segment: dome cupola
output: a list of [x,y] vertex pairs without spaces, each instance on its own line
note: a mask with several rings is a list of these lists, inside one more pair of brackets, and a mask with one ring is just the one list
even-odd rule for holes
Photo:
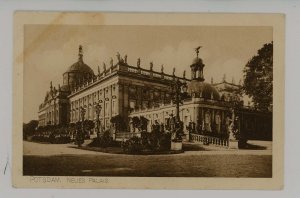
[[207,99],[214,100],[220,100],[220,96],[218,92],[215,87],[214,88],[211,84],[204,82],[195,80],[191,80],[193,81],[189,82],[187,91],[190,96],[194,97]]
[[78,61],[73,64],[69,67],[65,73],[75,72],[76,73],[83,73],[87,75],[94,75],[94,73],[92,69],[86,64],[84,63],[83,58],[83,54],[82,47],[81,45],[79,46]]
[[199,52],[200,48],[203,48],[200,46],[196,48],[195,49],[197,56],[193,61],[190,67],[191,69],[191,81],[189,82],[187,92],[193,97],[197,97],[207,99],[215,100],[219,100],[220,96],[218,92],[215,87],[208,83],[204,82],[204,78],[203,69],[205,65],[202,60],[199,56]]
[[192,80],[196,80],[203,81],[205,80],[203,74],[203,69],[205,65],[204,63],[203,65],[203,62],[201,58],[199,58],[199,51],[201,47],[202,49],[202,46],[200,46],[196,48],[195,49],[197,56],[193,61],[192,65],[190,66],[191,68],[191,76]]
[[78,57],[78,61],[71,65],[63,75],[64,80],[63,81],[63,85],[64,89],[67,85],[68,87],[77,85],[93,77],[94,76],[94,72],[93,71],[88,65],[84,63],[83,58],[83,52],[81,44],[79,47]]

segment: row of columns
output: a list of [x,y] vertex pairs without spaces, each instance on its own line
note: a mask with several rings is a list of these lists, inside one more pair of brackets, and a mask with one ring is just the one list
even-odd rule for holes
[[[136,91],[132,92],[130,90],[130,85],[128,86],[129,92],[129,99],[132,100],[136,101],[136,106],[138,109],[142,109],[143,108],[143,104],[144,102],[148,102],[147,108],[155,106],[155,104],[162,104],[169,103],[171,102],[171,98],[167,99],[166,94],[169,92],[161,90],[156,90],[139,86],[133,86],[135,90]],[[158,96],[154,96],[157,92]]]

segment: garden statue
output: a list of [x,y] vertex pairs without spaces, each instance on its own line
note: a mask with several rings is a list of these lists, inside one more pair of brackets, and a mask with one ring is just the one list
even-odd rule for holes
[[186,127],[186,129],[187,129],[189,133],[193,133],[194,131],[194,124],[191,120]]
[[229,137],[229,148],[236,149],[238,149],[239,148],[238,143],[239,145],[240,136],[239,117],[235,115],[235,112],[233,108],[231,109],[232,115],[232,116],[230,120],[230,123],[228,127]]
[[173,114],[170,114],[169,123],[170,130],[171,132],[175,131],[175,117],[173,117]]
[[238,121],[240,121],[238,116],[236,116],[233,122],[234,123],[233,128],[233,134],[235,138],[235,139],[239,140],[240,138],[240,128],[239,130],[240,127],[239,126],[240,122]]
[[230,125],[229,123],[228,129],[229,135],[229,139],[235,139],[234,135],[233,134],[235,133],[233,133],[235,126],[234,127],[235,121],[234,123],[235,117],[235,113],[233,107],[231,110],[231,119],[229,119]]

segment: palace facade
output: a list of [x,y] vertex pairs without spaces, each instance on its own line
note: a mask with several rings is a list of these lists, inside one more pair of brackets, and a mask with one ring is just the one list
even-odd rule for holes
[[[131,119],[134,117],[145,117],[148,121],[147,131],[151,131],[151,128],[154,123],[165,124],[170,117],[175,114],[175,104],[172,103],[172,94],[171,85],[177,80],[187,84],[186,90],[188,97],[184,99],[183,103],[180,107],[180,119],[183,121],[185,133],[188,133],[187,127],[193,123],[194,133],[199,133],[202,131],[214,133],[227,133],[227,128],[230,123],[232,104],[235,102],[243,103],[242,99],[237,93],[241,86],[233,83],[228,83],[224,77],[222,83],[205,83],[204,72],[205,65],[202,59],[197,56],[190,65],[191,71],[191,79],[187,79],[185,73],[180,77],[175,75],[175,67],[172,74],[165,74],[163,65],[160,72],[153,70],[153,62],[149,64],[148,69],[142,68],[140,59],[137,60],[136,66],[128,65],[126,56],[122,59],[118,53],[116,63],[111,60],[107,67],[104,63],[102,72],[99,67],[97,74],[87,65],[83,62],[82,46],[79,47],[78,61],[71,65],[63,75],[63,85],[57,88],[50,85],[50,89],[46,94],[44,101],[39,107],[39,126],[74,123],[82,120],[80,110],[84,108],[86,113],[84,119],[96,121],[96,113],[95,108],[96,104],[100,104],[101,108],[100,115],[100,122],[103,128],[107,129],[111,128],[111,118],[118,115],[122,117],[128,126],[128,131],[134,133],[136,129],[132,126]],[[272,139],[272,112],[259,112],[248,106],[243,105],[239,111],[240,121],[239,128],[251,139]]]

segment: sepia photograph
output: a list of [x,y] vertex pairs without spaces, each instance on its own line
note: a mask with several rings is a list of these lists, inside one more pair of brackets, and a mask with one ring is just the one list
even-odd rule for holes
[[[281,177],[282,151],[274,150],[282,145],[279,138],[283,136],[283,121],[277,121],[282,116],[273,112],[282,112],[282,103],[275,100],[274,95],[283,96],[283,63],[281,29],[275,26],[284,24],[281,15],[265,15],[275,20],[259,24],[258,18],[254,14],[241,16],[241,22],[231,21],[235,16],[209,15],[213,19],[225,18],[223,23],[212,20],[211,24],[198,22],[198,18],[209,21],[207,17],[200,15],[171,15],[156,24],[151,22],[151,18],[155,21],[164,15],[122,14],[79,14],[85,21],[78,23],[61,22],[70,20],[75,14],[64,15],[49,13],[44,17],[52,23],[29,22],[22,24],[22,44],[20,48],[21,58],[17,53],[15,72],[22,72],[17,92],[22,96],[16,99],[20,105],[18,122],[23,125],[16,132],[14,149],[18,151],[16,163],[18,167],[17,176],[28,178],[29,186],[46,184],[65,187],[69,184],[92,183],[101,184],[103,188],[114,187],[123,188],[133,179],[141,185],[130,184],[128,188],[203,188],[200,183],[188,184],[199,179],[214,179],[224,183],[226,189],[226,179],[245,179],[243,188],[247,188],[247,180],[250,188],[257,178],[264,182]],[[146,18],[142,23],[133,24],[137,15]],[[24,13],[31,17],[45,16],[41,13]],[[168,185],[149,184],[157,180]],[[175,25],[167,21],[175,22],[178,16],[181,20]],[[253,19],[254,23],[244,23],[248,19]],[[20,19],[23,13],[15,16],[15,20]],[[207,188],[219,188],[212,185],[213,180]],[[239,180],[231,185],[238,187]],[[189,181],[186,185],[181,185],[184,180]],[[195,21],[194,25],[184,21]],[[91,17],[98,23],[89,21]],[[143,181],[149,182],[143,186]]]

